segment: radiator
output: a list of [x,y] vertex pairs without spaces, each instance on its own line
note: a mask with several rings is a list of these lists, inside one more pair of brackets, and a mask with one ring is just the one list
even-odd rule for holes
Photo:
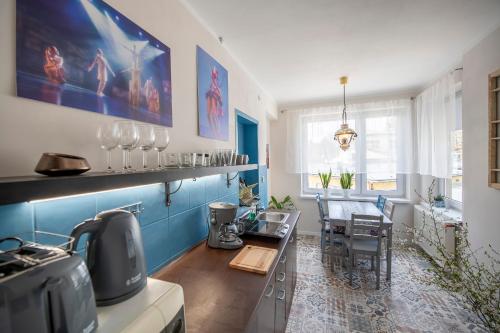
[[[414,205],[414,226],[416,230],[424,236],[417,239],[414,239],[415,243],[439,264],[440,260],[438,252],[434,246],[423,238],[426,238],[437,241],[437,237],[435,227],[431,215],[430,209],[422,204]],[[443,208],[434,208],[434,215],[436,216],[437,228],[437,233],[445,247],[447,253],[451,254],[455,253],[456,231],[456,226],[461,220],[460,212],[442,209]]]

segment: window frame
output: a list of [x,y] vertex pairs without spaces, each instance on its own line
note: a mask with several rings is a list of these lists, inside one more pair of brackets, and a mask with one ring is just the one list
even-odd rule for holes
[[362,184],[361,195],[369,197],[374,196],[382,195],[392,197],[404,197],[406,193],[406,188],[407,174],[396,174],[396,190],[387,191],[377,190],[367,190],[368,179],[367,174],[362,174]]
[[[350,197],[376,197],[379,195],[395,198],[403,198],[407,196],[406,190],[408,187],[407,183],[410,178],[405,174],[396,174],[396,190],[388,191],[373,191],[367,189],[367,173],[358,173],[355,175],[356,179],[356,188],[350,191]],[[306,196],[324,192],[322,188],[317,189],[308,186],[308,176],[317,174],[301,173],[301,195]],[[366,132],[366,121],[372,117],[363,117],[360,115],[355,115],[353,119],[356,125],[356,131],[360,133]],[[329,193],[335,196],[343,196],[343,192],[342,189],[329,189]],[[364,153],[358,152],[356,157],[366,162],[366,149]],[[363,136],[357,139],[360,140],[367,140]],[[335,122],[339,119],[334,118]]]
[[[318,189],[310,187],[306,187],[303,185],[308,184],[308,177],[311,175],[316,175],[314,174],[303,174],[305,173],[301,174],[301,194],[304,195],[313,195],[317,193],[322,193],[323,189],[321,188]],[[343,196],[343,190],[341,189],[329,189],[329,193],[335,195]],[[358,185],[355,189],[351,189],[351,195],[356,196],[361,196],[361,192]],[[360,174],[355,174],[356,179],[359,179]]]
[[[461,200],[457,200],[452,197],[452,191],[453,182],[451,178],[450,179],[446,178],[441,184],[441,187],[442,191],[441,191],[448,200],[451,207],[461,210],[463,201],[463,187],[462,190],[462,196]],[[461,117],[462,113],[463,105],[463,94],[461,84],[457,82],[457,89],[455,95],[456,101],[460,100],[460,110],[455,109],[455,117]],[[462,163],[461,167],[462,187],[463,185],[463,125],[461,125],[460,128],[455,128],[455,131],[460,130],[462,131]],[[450,148],[450,157],[452,152]]]
[[[409,178],[407,174],[397,174],[396,179],[397,189],[390,191],[373,191],[367,189],[367,174],[356,174],[356,184],[359,184],[356,189],[350,191],[350,195],[355,198],[358,197],[376,197],[379,195],[383,195],[388,197],[397,198],[402,198],[406,196],[407,182]],[[317,193],[321,194],[323,190],[322,188],[318,189],[310,187],[308,187],[308,178],[311,174],[301,174],[301,195],[305,196],[309,195],[313,195]],[[343,196],[343,192],[342,189],[329,189],[329,193],[335,196]]]

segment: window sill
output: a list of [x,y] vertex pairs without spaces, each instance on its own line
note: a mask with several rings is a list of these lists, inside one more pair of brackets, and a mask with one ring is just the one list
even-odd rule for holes
[[[373,202],[377,202],[377,197],[372,197],[354,196],[354,195],[347,198],[341,196],[331,195],[333,196],[329,196],[326,198],[330,200],[341,201],[350,201],[348,200],[354,201]],[[396,198],[388,197],[388,200],[398,204],[410,204],[412,200],[405,198]],[[311,200],[315,200],[315,195],[311,194],[301,194],[300,197],[302,199]]]
[[[433,209],[439,217],[440,216],[444,216],[452,220],[450,221],[445,221],[448,222],[452,222],[459,223],[463,221],[463,216],[461,211],[450,207],[451,208],[443,208],[433,207]],[[424,202],[420,202],[419,204],[415,205],[415,207],[420,207],[425,210],[428,211],[430,210],[430,207],[428,203]]]

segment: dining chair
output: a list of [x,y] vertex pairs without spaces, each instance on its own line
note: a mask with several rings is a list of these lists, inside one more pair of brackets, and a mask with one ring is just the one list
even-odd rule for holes
[[331,229],[329,237],[330,237],[330,245],[331,267],[331,271],[334,272],[335,259],[340,259],[340,262],[343,263],[347,254],[346,248],[344,245],[344,241],[346,237],[345,232],[345,227],[341,226],[335,226],[331,225]]
[[392,201],[388,200],[385,200],[384,206],[383,209],[383,213],[388,219],[392,220],[394,212],[395,206],[395,205]]
[[326,242],[331,240],[330,239],[330,226],[329,219],[325,214],[322,201],[319,193],[317,193],[315,197],[316,197],[316,201],[318,206],[319,216],[320,218],[318,222],[321,224],[320,249],[321,247],[321,262],[324,262],[324,256],[326,253]]
[[381,246],[381,241],[384,215],[377,216],[371,215],[364,215],[352,214],[351,219],[348,223],[346,235],[349,236],[344,239],[344,245],[346,248],[348,255],[348,270],[351,287],[352,285],[352,278],[356,255],[366,255],[371,257],[372,265],[372,270],[374,260],[375,258],[376,265],[375,269],[376,277],[376,289],[380,289],[380,268]]
[[[392,221],[393,215],[394,215],[395,205],[391,200],[386,199],[384,204],[383,213],[388,219]],[[385,257],[387,242],[387,234],[386,230],[382,230],[382,258],[380,258],[384,260],[387,258]]]
[[385,196],[380,195],[379,194],[377,198],[376,207],[382,212],[383,212],[385,203],[387,199]]

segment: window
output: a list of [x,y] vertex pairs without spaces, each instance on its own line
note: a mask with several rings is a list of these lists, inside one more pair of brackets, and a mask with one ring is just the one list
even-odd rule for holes
[[[338,192],[340,194],[341,190],[340,181],[340,172],[335,172],[335,170],[354,170],[354,166],[352,162],[356,157],[356,147],[352,145],[348,152],[338,153],[339,147],[332,143],[334,130],[340,127],[341,121],[332,116],[325,116],[327,117],[305,119],[303,128],[307,139],[307,143],[304,155],[307,162],[305,168],[309,171],[303,174],[302,181],[305,186],[303,186],[303,192],[308,194],[317,193],[322,187],[318,172],[327,172],[332,168],[333,176],[329,188],[334,193]],[[353,194],[359,194],[359,189],[356,185],[356,174],[353,180],[352,191]],[[352,128],[356,130],[356,121],[353,120],[348,123]]]
[[456,95],[455,124],[454,128],[451,132],[450,145],[451,153],[451,179],[447,179],[445,183],[445,195],[455,201],[462,202],[462,161],[463,157],[462,142],[462,94],[460,90]]
[[400,197],[406,193],[406,175],[405,168],[410,166],[412,153],[411,132],[411,116],[409,102],[402,106],[386,108],[370,104],[371,108],[353,107],[356,111],[348,111],[348,122],[350,127],[357,131],[358,137],[354,143],[346,152],[341,151],[337,143],[333,141],[333,134],[341,125],[340,114],[333,112],[326,112],[322,114],[303,114],[298,121],[299,125],[295,133],[299,137],[300,145],[300,172],[302,176],[302,194],[313,194],[322,190],[321,182],[317,172],[327,172],[331,169],[333,173],[332,180],[329,187],[331,193],[341,195],[340,176],[341,172],[347,171],[355,173],[351,194],[361,196],[375,196],[379,194]]
[[377,192],[393,192],[398,190],[396,167],[396,150],[395,117],[391,116],[386,116],[382,117],[367,118],[365,129],[366,137],[366,161],[367,165],[366,184],[365,190],[368,192],[376,191]]

